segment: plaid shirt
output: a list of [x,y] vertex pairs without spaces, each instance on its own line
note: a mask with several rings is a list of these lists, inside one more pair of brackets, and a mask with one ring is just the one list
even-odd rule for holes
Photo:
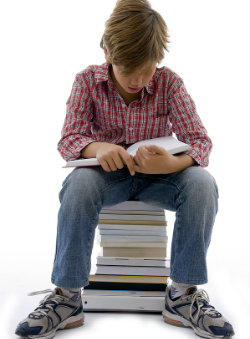
[[157,68],[151,80],[146,87],[142,90],[140,99],[132,102],[127,106],[114,85],[109,72],[109,65],[105,64],[98,66],[94,65],[89,67],[76,75],[71,94],[67,102],[67,112],[58,149],[62,156],[66,161],[80,158],[82,149],[90,143],[96,141],[118,144],[125,147],[140,140],[153,138],[175,134],[178,139],[190,145],[192,148],[187,154],[194,158],[199,165],[203,167],[208,166],[208,159],[212,146],[211,140],[208,136],[199,116],[196,112],[195,104],[185,88],[183,81],[176,73],[165,67]]

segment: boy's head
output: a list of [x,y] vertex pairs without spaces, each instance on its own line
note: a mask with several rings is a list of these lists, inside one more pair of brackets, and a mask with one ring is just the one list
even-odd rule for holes
[[105,30],[100,44],[103,49],[104,47],[107,62],[111,64],[119,66],[124,75],[130,74],[135,70],[139,68],[143,65],[155,65],[163,59],[164,55],[164,49],[167,50],[168,37],[166,24],[160,14],[151,8],[151,6],[147,0],[118,0],[112,14],[106,22]]

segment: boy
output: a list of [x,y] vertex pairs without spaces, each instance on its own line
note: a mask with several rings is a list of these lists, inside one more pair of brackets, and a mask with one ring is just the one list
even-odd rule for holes
[[[207,283],[206,255],[217,210],[217,187],[213,177],[201,167],[207,166],[212,144],[202,123],[180,77],[166,67],[157,68],[157,64],[163,59],[168,40],[166,24],[160,15],[152,9],[147,0],[119,0],[107,24],[101,43],[107,62],[100,66],[91,66],[77,74],[70,97],[67,103],[67,113],[58,149],[65,160],[94,157],[100,161],[101,167],[77,168],[65,179],[60,195],[61,206],[59,211],[56,253],[51,281],[58,287],[46,296],[37,309],[18,325],[16,334],[24,337],[51,338],[55,335],[56,330],[81,325],[84,318],[81,299],[81,288],[87,285],[95,230],[100,209],[132,198],[177,212],[171,249],[171,275],[172,283],[166,292],[166,305],[162,315],[166,322],[175,325],[192,327],[199,336],[206,338],[228,338],[234,334],[233,329],[229,322],[209,304],[208,296],[205,291],[197,289],[197,285]],[[155,145],[140,147],[134,158],[125,151],[127,146],[139,140],[169,135],[173,133],[181,140],[189,144],[193,148],[189,152],[179,155],[171,155],[162,148]]]

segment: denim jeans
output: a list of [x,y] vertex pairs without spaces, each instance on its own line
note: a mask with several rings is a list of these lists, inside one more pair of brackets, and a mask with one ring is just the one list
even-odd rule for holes
[[59,196],[61,204],[58,215],[58,224],[56,250],[51,282],[58,286],[68,288],[78,288],[88,285],[88,278],[91,266],[91,255],[93,246],[95,231],[98,221],[99,213],[102,207],[109,207],[115,204],[131,199],[139,200],[164,209],[176,212],[176,216],[171,247],[171,253],[170,278],[175,281],[188,284],[203,284],[207,282],[206,254],[210,242],[212,229],[217,211],[218,193],[215,181],[208,171],[198,166],[192,166],[182,171],[171,174],[147,174],[137,173],[132,177],[126,167],[112,172],[106,172],[99,167],[76,168],[66,178]]

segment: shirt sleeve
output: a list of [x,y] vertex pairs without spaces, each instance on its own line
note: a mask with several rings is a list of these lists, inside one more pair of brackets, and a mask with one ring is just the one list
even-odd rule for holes
[[93,118],[93,102],[90,95],[88,83],[87,76],[81,73],[77,74],[73,84],[71,94],[67,102],[67,109],[66,116],[61,134],[61,138],[58,144],[58,150],[63,158],[67,161],[77,159],[81,157],[81,150],[85,147],[91,142],[96,141],[92,138],[91,127],[91,122]]
[[200,118],[196,111],[195,103],[194,102],[188,93],[181,78],[176,77],[173,82],[169,95],[168,100],[168,109],[170,122],[171,122],[173,131],[176,135],[177,139],[186,143],[190,145],[193,148],[189,151],[185,153],[189,155],[202,167],[208,166],[209,161],[209,157],[212,147],[212,142],[208,135],[206,130],[202,123]]

